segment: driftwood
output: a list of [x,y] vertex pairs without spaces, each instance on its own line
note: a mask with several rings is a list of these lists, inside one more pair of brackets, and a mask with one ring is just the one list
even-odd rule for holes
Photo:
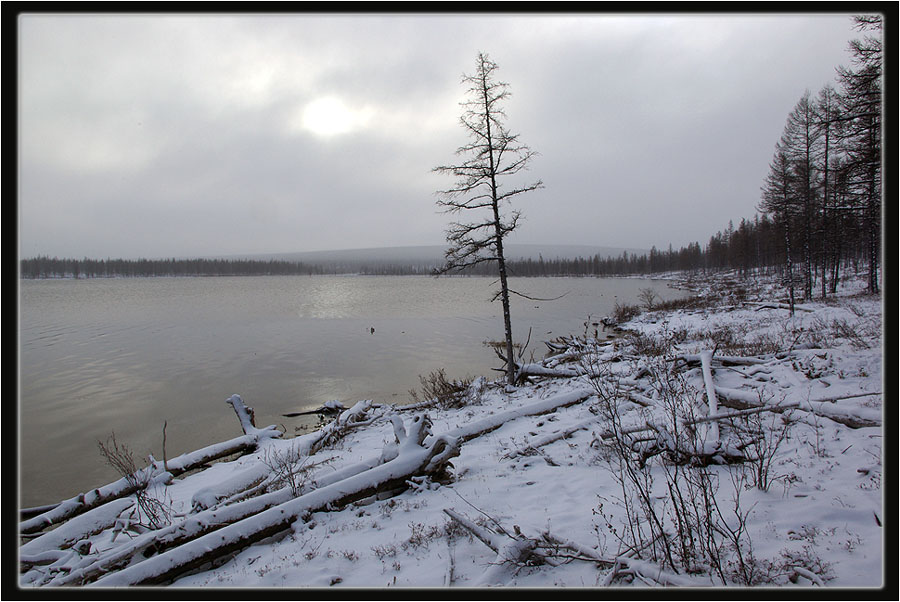
[[[184,544],[223,527],[252,517],[267,509],[283,504],[295,498],[290,487],[284,487],[275,491],[264,493],[257,491],[253,497],[195,513],[180,521],[162,529],[140,535],[125,545],[90,559],[63,575],[57,575],[49,585],[83,585],[131,563],[142,555],[157,554]],[[331,472],[315,480],[318,485],[327,486],[384,463],[387,459],[383,456],[336,471]]]
[[484,586],[503,585],[508,581],[510,567],[517,568],[528,565],[541,565],[558,566],[563,562],[578,560],[591,562],[605,568],[616,567],[618,559],[606,557],[589,547],[556,536],[548,531],[542,532],[540,536],[532,538],[526,536],[518,526],[514,525],[512,530],[506,529],[492,518],[496,531],[480,526],[452,509],[444,509],[443,512],[453,521],[468,531],[498,555],[496,559],[480,578],[476,585]]
[[[797,408],[854,428],[876,427],[882,425],[880,412],[863,408],[855,408],[851,411],[828,401],[801,400],[792,404],[780,406],[767,404],[772,408]],[[715,391],[723,405],[736,409],[744,409],[755,408],[768,405],[761,401],[759,394],[755,392],[721,387],[715,387]]]
[[[748,301],[743,304],[748,305],[756,306],[758,312],[760,309],[777,309],[790,311],[792,308],[791,304],[778,303],[750,302]],[[815,312],[815,310],[794,304],[792,309],[795,311]]]
[[27,508],[22,508],[19,510],[20,520],[26,520],[50,511],[59,506],[60,502]]
[[48,527],[61,523],[87,511],[96,508],[113,500],[125,497],[147,486],[169,481],[171,478],[227,456],[255,449],[262,438],[281,436],[280,431],[267,429],[257,429],[255,433],[246,435],[187,453],[167,461],[168,471],[162,470],[162,463],[153,462],[130,478],[124,477],[112,483],[66,500],[44,513],[27,520],[20,522],[20,534],[36,533]]
[[285,417],[295,417],[307,415],[329,415],[338,414],[347,409],[344,405],[337,401],[330,401],[317,408],[312,410],[293,412],[281,414]]
[[416,417],[407,429],[398,430],[398,456],[384,464],[316,490],[219,529],[158,555],[132,565],[98,580],[97,586],[152,585],[166,583],[189,571],[227,555],[232,554],[254,543],[287,531],[295,521],[315,512],[342,506],[374,495],[380,491],[393,491],[407,486],[407,481],[413,477],[439,472],[451,458],[459,454],[458,441],[446,436],[434,438],[428,446],[423,443],[430,432],[430,420],[426,417]]
[[59,551],[73,547],[79,542],[88,538],[114,525],[121,514],[135,505],[134,501],[129,499],[118,499],[110,502],[87,512],[77,521],[71,521],[24,544],[19,548],[20,560],[23,565],[32,564],[42,564],[40,556],[49,551]]
[[819,397],[809,400],[815,402],[827,402],[834,403],[841,400],[863,397],[882,395],[882,391],[877,391],[873,392],[864,392],[852,394],[845,394],[833,396]]
[[528,455],[536,452],[539,448],[554,442],[568,437],[577,431],[588,428],[597,422],[598,417],[594,417],[567,428],[558,430],[536,439],[523,447],[506,453],[502,458],[509,459],[521,455]]
[[[718,402],[715,391],[711,367],[713,352],[708,350],[700,353],[701,367],[707,397],[708,413],[709,417],[715,417],[718,412]],[[709,437],[714,441],[719,441],[719,430],[717,421],[714,420],[709,422],[710,427],[709,432]]]
[[[251,468],[207,490],[201,490],[194,498],[194,514],[172,525],[138,536],[127,544],[94,558],[88,559],[65,575],[55,575],[50,585],[82,585],[129,564],[134,558],[171,549],[223,527],[249,518],[267,509],[287,502],[296,497],[289,486],[266,493],[266,482],[222,500],[217,496],[226,489],[237,488],[235,483],[240,480],[250,481],[259,476],[257,468]],[[298,455],[310,455],[311,450],[320,448],[325,439],[338,437],[346,426],[365,422],[366,412],[372,405],[369,400],[357,404],[330,424],[316,432],[294,439],[293,451]],[[326,486],[382,464],[397,455],[385,452],[371,460],[347,467],[339,471],[333,471],[311,480],[311,485]],[[268,468],[261,462],[260,467],[268,472]]]
[[[768,363],[768,360],[752,357],[715,355],[714,361],[724,366],[748,366],[759,365]],[[677,364],[681,362],[689,366],[695,366],[702,365],[702,357],[704,352],[697,354],[682,354],[675,357],[673,361]]]
[[[397,415],[390,416],[398,444],[386,448],[380,457],[315,477],[310,484],[319,487],[296,498],[287,488],[194,514],[166,528],[138,536],[127,545],[109,552],[51,580],[49,585],[81,585],[95,581],[100,585],[165,583],[185,572],[265,538],[286,531],[294,521],[310,513],[365,500],[384,492],[395,492],[406,488],[409,481],[417,477],[438,474],[449,459],[457,454],[460,443],[497,428],[507,421],[523,416],[543,414],[588,398],[593,392],[585,389],[562,394],[533,404],[496,415],[472,425],[458,429],[439,437],[426,438],[430,430],[420,417],[415,418],[408,430]],[[297,447],[308,451],[319,446],[322,441],[356,425],[369,424],[379,416],[367,411],[379,407],[368,401],[356,405],[320,431],[305,436]],[[156,556],[142,560],[155,552]]]
[[560,394],[532,404],[492,415],[479,421],[451,430],[447,435],[464,442],[501,427],[504,423],[519,417],[540,415],[554,411],[559,408],[579,403],[593,396],[595,392],[591,389],[576,389],[569,392]]
[[514,536],[501,529],[502,536],[482,527],[451,509],[444,509],[443,512],[455,522],[464,528],[481,541],[497,554],[497,558],[482,576],[476,586],[502,585],[507,581],[506,574],[509,566],[522,566],[528,563],[535,564],[543,564],[546,559],[536,551],[537,542],[525,537],[517,530]]

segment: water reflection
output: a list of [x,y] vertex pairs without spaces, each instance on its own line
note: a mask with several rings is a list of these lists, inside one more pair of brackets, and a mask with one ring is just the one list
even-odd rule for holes
[[[405,403],[410,388],[419,388],[419,376],[443,367],[449,377],[478,376],[496,377],[497,358],[483,341],[503,339],[500,303],[490,303],[496,283],[488,278],[296,276],[292,277],[107,279],[84,281],[25,281],[21,282],[20,403],[21,502],[25,507],[53,502],[118,478],[101,460],[96,444],[113,433],[139,456],[162,457],[162,428],[166,422],[168,457],[241,434],[225,398],[237,392],[256,410],[258,425],[283,424],[291,434],[300,421],[280,414],[311,409],[333,398],[350,405],[360,399]],[[623,279],[513,279],[513,287],[534,297],[564,297],[551,303],[512,298],[515,339],[524,341],[532,327],[531,348],[539,358],[543,353],[542,340],[583,331],[585,318],[611,313],[616,300],[636,302],[640,290],[651,285],[664,300],[681,295],[660,283]]]

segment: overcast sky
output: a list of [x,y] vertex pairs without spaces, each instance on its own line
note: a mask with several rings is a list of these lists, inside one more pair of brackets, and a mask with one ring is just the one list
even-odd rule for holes
[[845,14],[616,15],[591,13],[514,15],[186,15],[21,15],[19,23],[19,235],[21,256],[96,257],[176,257],[442,244],[450,217],[439,212],[434,193],[453,181],[431,168],[454,161],[456,148],[468,140],[458,121],[465,90],[460,76],[474,71],[477,52],[486,52],[499,66],[498,76],[511,85],[512,96],[505,106],[509,128],[538,153],[527,176],[542,179],[546,188],[517,198],[524,220],[509,242],[645,248],[705,244],[713,233],[756,213],[760,187],[788,114],[807,88],[813,95],[835,79],[835,67],[850,64],[847,42],[860,35]]

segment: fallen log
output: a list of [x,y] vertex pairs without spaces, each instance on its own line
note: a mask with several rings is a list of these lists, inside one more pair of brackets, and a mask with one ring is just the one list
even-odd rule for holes
[[508,421],[521,417],[545,414],[554,411],[559,408],[579,403],[593,396],[595,392],[591,389],[576,389],[569,392],[560,394],[532,404],[492,415],[479,421],[452,430],[445,435],[463,441],[467,441],[498,428]]
[[[201,511],[165,528],[140,535],[124,546],[111,550],[70,569],[67,574],[57,576],[49,583],[54,586],[85,585],[113,571],[131,564],[133,559],[142,554],[160,553],[184,544],[226,526],[254,516],[267,509],[287,502],[296,497],[288,486],[266,494],[258,490],[255,496],[225,505],[229,502],[220,503],[219,507]],[[332,471],[312,479],[311,486],[327,486],[380,465],[396,456],[396,452],[386,449],[381,455],[336,471]]]
[[304,411],[284,413],[282,416],[287,417],[295,417],[307,415],[326,415],[337,414],[347,409],[341,402],[334,400],[326,403],[316,409]]
[[[796,402],[796,408],[805,411],[827,418],[852,428],[860,428],[880,426],[882,424],[881,415],[877,410],[857,407],[852,410],[827,402],[811,400],[801,400]],[[746,409],[764,406],[775,408],[783,408],[794,407],[793,404],[780,406],[762,403],[759,393],[721,387],[715,387],[716,393],[726,406],[736,409]]]
[[221,501],[229,498],[247,490],[265,481],[271,473],[271,469],[265,463],[260,462],[225,479],[203,488],[194,493],[191,500],[192,511],[196,512],[210,508],[216,505]]
[[398,432],[398,456],[384,464],[296,498],[237,522],[99,579],[94,585],[103,586],[151,585],[167,583],[187,572],[226,555],[232,554],[254,543],[287,531],[295,521],[315,512],[346,505],[358,500],[367,498],[381,491],[404,488],[412,477],[432,474],[442,470],[449,460],[459,454],[459,441],[446,435],[434,438],[427,447],[423,442],[430,433],[430,421],[426,416],[413,419],[407,432]]
[[597,422],[598,417],[593,417],[589,419],[567,428],[559,430],[534,440],[524,447],[506,453],[502,458],[509,459],[521,455],[526,455],[536,452],[539,448],[554,442],[568,437],[572,434],[578,431],[589,427]]
[[98,533],[114,525],[119,516],[134,505],[134,501],[130,499],[118,499],[93,509],[80,516],[78,521],[71,521],[24,544],[19,548],[20,560],[24,565],[30,562],[30,558],[50,550],[63,550],[71,547],[78,542]]
[[507,581],[506,576],[509,566],[521,566],[528,562],[537,563],[543,563],[545,559],[540,554],[536,553],[537,542],[517,534],[516,536],[509,535],[502,537],[487,529],[483,528],[451,509],[446,509],[442,511],[455,522],[470,532],[497,554],[497,558],[479,579],[475,586],[503,585]]
[[[769,360],[754,357],[732,356],[715,355],[714,360],[724,366],[750,366],[766,364]],[[695,366],[702,365],[702,356],[704,352],[697,354],[680,354],[673,359],[674,363],[682,362],[689,366]]]
[[584,374],[584,371],[567,368],[552,368],[546,367],[541,364],[533,363],[518,366],[516,377],[517,382],[525,377],[544,377],[567,378],[573,378]]
[[[261,440],[273,437],[280,437],[282,433],[273,426],[262,429],[254,428],[247,413],[243,417],[238,413],[245,435],[227,441],[214,444],[195,451],[186,453],[165,462],[165,469],[162,462],[155,462],[133,474],[99,488],[77,495],[54,506],[48,511],[21,522],[19,526],[20,534],[24,535],[38,532],[114,500],[130,495],[148,486],[167,481],[174,477],[224,457],[238,453],[255,449]],[[250,422],[249,429],[245,427]]]
[[174,476],[170,473],[157,470],[154,465],[141,470],[135,479],[124,477],[112,483],[79,495],[61,502],[52,509],[44,513],[19,523],[20,534],[25,535],[39,532],[49,527],[56,525],[93,509],[104,505],[112,501],[132,494],[148,485],[169,481]]
[[[744,301],[744,305],[757,306],[757,311],[764,309],[792,310],[791,304]],[[793,309],[795,311],[815,312],[815,310],[794,304]]]
[[[718,403],[715,391],[711,366],[713,355],[713,351],[705,350],[700,353],[701,367],[707,397],[708,413],[710,417],[716,416],[718,412]],[[717,420],[709,422],[710,428],[708,434],[713,441],[719,441],[719,432]]]
[[54,509],[59,505],[59,502],[50,504],[27,508],[23,508],[19,510],[20,520],[26,520]]
[[[331,505],[337,506],[371,497],[381,491],[391,491],[406,487],[406,482],[418,474],[406,474],[387,481],[384,485],[354,492],[353,478],[375,479],[371,469],[382,469],[397,458],[402,447],[409,446],[410,437],[421,446],[426,430],[414,424],[408,435],[397,415],[391,417],[398,440],[396,448],[387,448],[380,458],[314,478],[319,488],[308,494],[292,500],[289,488],[266,494],[213,510],[203,511],[165,529],[137,537],[126,548],[117,549],[86,566],[79,567],[66,575],[58,575],[50,585],[82,585],[108,574],[108,579],[116,576],[110,572],[130,564],[145,551],[163,551],[149,560],[167,556],[165,564],[153,569],[144,566],[140,575],[133,571],[123,579],[141,583],[161,583],[174,578],[184,570],[203,564],[220,552],[226,554],[269,536],[287,528],[299,516],[318,509],[301,508],[289,514],[294,517],[278,521],[272,511],[280,507],[284,512],[300,499],[313,500],[337,489],[342,495],[337,499],[326,500],[323,509]],[[457,452],[460,440],[468,440],[502,425],[505,421],[528,415],[542,414],[587,399],[593,391],[585,389],[562,394],[530,405],[493,416],[469,428],[462,428],[429,441],[425,452],[413,450],[419,456],[431,454],[435,460],[427,472],[436,472],[438,461],[445,462]],[[330,429],[326,427],[320,430],[333,434],[347,425],[367,424],[376,418],[366,415],[366,409],[372,407],[371,402],[361,402],[337,418]],[[326,436],[316,431],[305,437],[304,448],[310,450]],[[205,544],[219,552],[198,552]],[[253,534],[242,539],[238,534],[249,529]],[[235,528],[220,536],[219,532],[230,527]],[[225,538],[222,547],[218,547],[219,537]],[[150,560],[133,564],[134,569]],[[104,579],[101,584],[115,583]],[[451,446],[440,441],[454,442]],[[440,453],[442,445],[448,450]],[[258,518],[268,512],[267,518]]]
[[864,392],[853,394],[845,394],[832,396],[820,397],[809,400],[816,402],[825,402],[834,403],[840,400],[882,395],[882,391],[876,391],[874,392]]

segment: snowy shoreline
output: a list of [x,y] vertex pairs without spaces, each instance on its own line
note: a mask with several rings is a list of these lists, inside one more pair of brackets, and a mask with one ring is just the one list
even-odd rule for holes
[[[29,540],[20,547],[21,587],[65,585],[105,587],[159,583],[176,587],[535,587],[756,586],[880,588],[884,583],[882,467],[882,307],[880,297],[863,296],[853,281],[843,287],[837,301],[803,303],[793,316],[774,302],[780,294],[769,281],[719,274],[711,281],[672,276],[672,284],[696,291],[698,302],[663,311],[646,311],[624,324],[625,335],[611,341],[573,336],[541,362],[522,366],[523,384],[513,389],[479,379],[455,390],[445,381],[445,398],[402,407],[361,402],[315,432],[292,438],[242,422],[247,452],[172,477],[173,465],[188,464],[183,457],[152,463],[148,496],[122,495]],[[219,555],[208,552],[228,537],[234,542]],[[701,506],[678,494],[711,497]],[[148,507],[159,512],[157,523],[148,526]]]

